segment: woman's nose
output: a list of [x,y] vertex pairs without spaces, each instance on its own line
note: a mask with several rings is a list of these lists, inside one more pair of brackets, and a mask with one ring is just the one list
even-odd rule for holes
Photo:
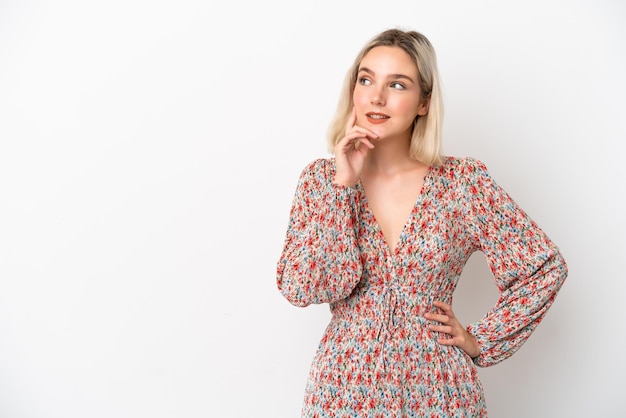
[[384,93],[383,89],[377,88],[372,91],[372,95],[370,99],[371,104],[376,105],[383,105],[385,104],[385,100]]

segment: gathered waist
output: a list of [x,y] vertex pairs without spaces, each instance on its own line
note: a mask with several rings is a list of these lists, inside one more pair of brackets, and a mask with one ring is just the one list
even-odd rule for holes
[[365,322],[379,329],[377,334],[392,332],[398,328],[413,327],[423,328],[429,321],[423,315],[428,312],[437,312],[438,308],[433,306],[434,300],[442,300],[450,303],[450,298],[434,293],[418,292],[411,289],[405,289],[394,286],[370,286],[366,288],[358,290],[348,298],[330,305],[334,321]]
[[358,288],[353,295],[342,301],[334,303],[331,307],[333,316],[331,320],[330,333],[337,335],[342,334],[345,342],[355,338],[373,342],[382,349],[376,351],[376,367],[379,372],[386,372],[391,353],[404,347],[405,341],[411,341],[411,350],[421,347],[420,352],[424,350],[447,351],[447,348],[438,347],[436,333],[430,330],[428,326],[430,322],[423,315],[428,312],[435,312],[439,309],[433,306],[433,301],[438,300],[449,302],[449,298],[444,298],[434,293],[417,292],[392,286]]
[[406,289],[396,286],[368,286],[367,288],[355,291],[355,293],[346,299],[331,304],[331,313],[338,318],[371,319],[380,319],[381,310],[382,311],[389,307],[393,309],[395,314],[404,316],[408,319],[415,318],[423,318],[423,315],[428,312],[435,312],[439,309],[433,306],[433,303],[436,299],[450,304],[450,296],[437,294],[436,292],[428,293],[415,291],[411,289]]

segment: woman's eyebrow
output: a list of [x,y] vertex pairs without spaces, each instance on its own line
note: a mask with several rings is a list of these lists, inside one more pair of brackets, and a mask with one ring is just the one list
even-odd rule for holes
[[[410,77],[406,75],[402,74],[391,74],[387,77],[393,79],[406,79],[415,84],[415,81]],[[366,67],[363,67],[359,68],[358,72],[362,71],[375,76],[375,72],[370,69]]]

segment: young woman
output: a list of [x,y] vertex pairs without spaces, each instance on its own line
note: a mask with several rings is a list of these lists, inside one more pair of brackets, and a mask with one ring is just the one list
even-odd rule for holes
[[[550,307],[568,272],[558,248],[491,177],[483,163],[471,158],[444,157],[440,153],[442,114],[442,102],[435,53],[429,40],[420,33],[392,29],[379,34],[360,52],[346,78],[343,92],[329,135],[334,158],[315,160],[304,169],[298,183],[289,220],[284,249],[277,266],[277,286],[285,297],[297,307],[329,302],[332,316],[314,358],[306,387],[302,416],[307,417],[475,417],[487,415],[483,392],[475,366],[491,366],[509,357],[525,342]],[[464,328],[451,307],[453,292],[467,259],[476,251],[483,251],[501,295],[497,303],[481,320]]]

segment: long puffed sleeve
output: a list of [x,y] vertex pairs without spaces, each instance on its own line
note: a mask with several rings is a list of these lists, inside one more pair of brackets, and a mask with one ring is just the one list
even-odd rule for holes
[[307,166],[301,174],[293,201],[283,251],[277,266],[277,284],[280,291],[289,302],[297,306],[334,302],[348,297],[361,278],[362,268],[355,232],[357,215],[355,189],[332,184],[335,171],[334,161],[326,159],[318,159]]
[[567,266],[557,247],[535,223],[490,176],[484,164],[469,158],[465,160],[464,177],[466,223],[476,241],[477,248],[483,252],[501,295],[495,306],[479,321],[469,325],[466,329],[476,337],[480,347],[480,355],[474,359],[475,364],[482,367],[493,365],[509,357],[520,348],[541,321],[554,300],[567,275]]

